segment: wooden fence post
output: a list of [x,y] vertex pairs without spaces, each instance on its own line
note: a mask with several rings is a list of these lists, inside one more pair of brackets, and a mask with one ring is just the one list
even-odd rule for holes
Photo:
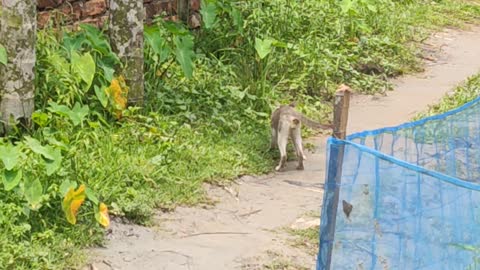
[[[330,151],[326,184],[325,185],[324,201],[323,206],[324,211],[322,212],[320,232],[320,248],[318,258],[317,270],[331,270],[331,265],[332,253],[336,222],[337,211],[339,202],[339,196],[342,173],[342,169],[344,153],[344,144],[330,144]],[[346,131],[348,120],[348,114],[350,98],[350,88],[342,84],[337,91],[335,96],[334,111],[334,129],[333,136],[337,139],[344,140],[346,137]]]
[[350,90],[346,85],[341,85],[337,91],[335,96],[334,113],[334,133],[333,135],[335,138],[344,140],[346,137],[346,132],[348,120],[348,116],[350,97]]

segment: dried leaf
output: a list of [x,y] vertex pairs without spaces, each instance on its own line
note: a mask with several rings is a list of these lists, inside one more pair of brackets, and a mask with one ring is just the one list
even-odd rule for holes
[[62,208],[66,216],[68,222],[72,224],[76,224],[76,216],[78,211],[80,207],[83,203],[86,197],[85,190],[85,185],[82,184],[76,191],[72,188],[71,187],[65,196],[62,203]]
[[106,94],[110,99],[111,103],[112,103],[114,108],[114,112],[118,120],[122,117],[122,111],[126,109],[127,105],[128,90],[129,90],[122,76],[120,76],[117,78],[112,80],[110,86],[104,90]]
[[110,220],[107,207],[104,203],[100,203],[100,204],[98,208],[99,209],[95,208],[95,217],[96,219],[102,226],[107,227],[109,226],[110,222]]

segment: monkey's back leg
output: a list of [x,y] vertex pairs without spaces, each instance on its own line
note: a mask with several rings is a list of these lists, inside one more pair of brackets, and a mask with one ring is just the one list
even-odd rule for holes
[[273,126],[271,129],[271,139],[270,150],[273,150],[277,145],[277,132],[275,128]]
[[289,127],[288,123],[283,122],[285,123],[280,122],[279,125],[279,129],[277,133],[277,145],[279,149],[280,153],[280,160],[278,166],[274,169],[278,171],[281,169],[285,167],[287,158],[287,146],[289,135]]
[[299,170],[303,170],[304,166],[303,161],[307,158],[304,154],[302,141],[301,132],[301,127],[299,126],[291,130],[291,136],[294,147],[295,148],[298,161],[297,169]]

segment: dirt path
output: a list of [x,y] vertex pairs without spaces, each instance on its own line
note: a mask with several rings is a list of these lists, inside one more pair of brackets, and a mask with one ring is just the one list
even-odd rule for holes
[[[220,202],[210,209],[200,208],[178,208],[174,213],[157,215],[158,225],[152,228],[120,224],[113,224],[107,247],[93,250],[92,269],[143,270],[158,270],[162,269],[175,270],[191,269],[199,270],[264,269],[263,265],[283,257],[287,258],[293,270],[303,266],[307,269],[313,269],[315,265],[315,258],[304,251],[290,246],[289,235],[282,228],[292,226],[300,217],[310,212],[318,213],[322,202],[325,161],[325,145],[326,137],[318,137],[310,140],[316,146],[314,154],[309,153],[304,172],[294,171],[294,164],[289,164],[288,171],[259,177],[242,177],[229,190],[211,187],[207,187],[210,196]],[[433,56],[436,60],[427,64],[427,71],[413,76],[407,76],[394,81],[396,86],[394,92],[389,92],[387,97],[355,96],[352,101],[350,114],[349,133],[386,126],[396,125],[409,120],[414,115],[436,101],[456,85],[472,75],[480,71],[480,27],[467,32],[448,30],[434,36],[429,42],[427,49],[440,48]],[[309,217],[314,222],[319,219]]]

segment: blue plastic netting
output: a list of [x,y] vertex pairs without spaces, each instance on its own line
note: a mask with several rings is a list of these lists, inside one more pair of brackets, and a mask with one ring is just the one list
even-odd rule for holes
[[[363,132],[348,136],[346,140],[329,139],[327,173],[320,231],[320,247],[316,270],[325,269],[341,270],[396,269],[406,270],[415,269],[448,270],[463,269],[480,269],[480,98],[453,111],[396,127]],[[349,218],[344,211],[343,201],[353,206]],[[340,166],[337,160],[343,157],[343,162]],[[336,183],[339,172],[341,183]],[[334,202],[338,195],[338,205]]]

